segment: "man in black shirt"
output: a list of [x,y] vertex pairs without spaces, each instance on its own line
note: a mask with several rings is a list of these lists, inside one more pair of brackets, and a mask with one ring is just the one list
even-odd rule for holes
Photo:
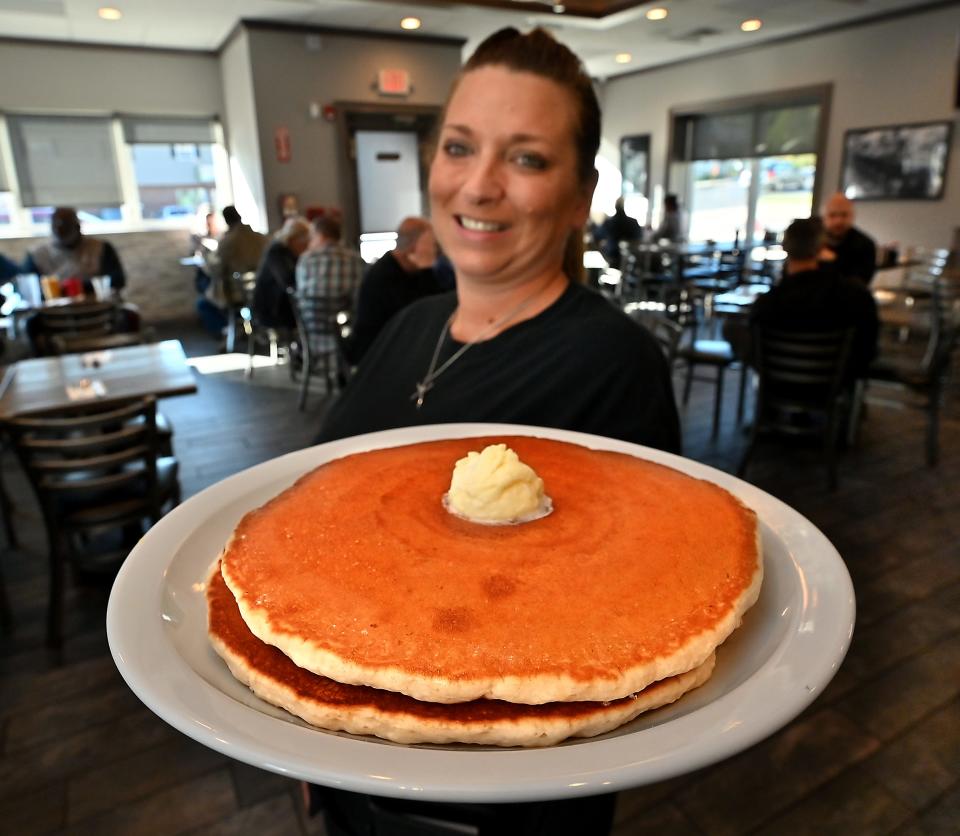
[[784,277],[780,284],[755,302],[751,314],[751,323],[787,331],[822,332],[854,328],[849,364],[850,378],[863,376],[875,354],[878,330],[878,318],[875,302],[870,292],[861,281],[843,275],[832,266],[818,263],[817,255],[822,243],[822,225],[818,217],[794,221],[784,233],[783,246],[788,256]]
[[858,279],[865,284],[869,284],[876,270],[877,258],[875,241],[854,226],[854,204],[839,191],[831,197],[826,204],[824,223],[826,235],[819,257],[820,261],[826,264],[831,263],[841,275]]
[[355,365],[360,361],[384,326],[397,312],[423,296],[439,292],[437,280],[431,267],[436,257],[436,243],[429,221],[423,218],[409,217],[403,220],[398,228],[396,246],[368,269],[359,287],[356,306],[356,316],[351,332],[344,345],[344,352],[348,360]]

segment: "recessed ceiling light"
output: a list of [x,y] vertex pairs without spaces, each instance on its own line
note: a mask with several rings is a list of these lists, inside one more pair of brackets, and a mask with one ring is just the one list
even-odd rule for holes
[[110,21],[116,21],[122,19],[122,12],[118,9],[114,7],[102,7],[98,9],[98,16],[102,19]]
[[745,32],[750,32],[758,30],[763,26],[761,19],[748,19],[743,21],[740,25],[741,30]]
[[632,57],[631,53],[626,52],[622,52],[615,55],[614,59],[616,63],[623,64],[629,63],[632,61]]
[[564,4],[560,3],[554,3],[552,7],[553,12],[558,14],[562,14],[566,11]]
[[400,23],[401,28],[405,30],[415,30],[421,28],[422,22],[418,17],[404,17]]
[[650,20],[660,20],[665,19],[668,15],[668,9],[660,7],[656,7],[648,10],[646,13],[646,18]]

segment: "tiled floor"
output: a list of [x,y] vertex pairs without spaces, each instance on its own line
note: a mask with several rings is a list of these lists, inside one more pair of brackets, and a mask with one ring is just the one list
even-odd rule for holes
[[[960,828],[960,504],[956,487],[960,473],[960,409],[954,392],[942,430],[943,457],[936,470],[924,467],[920,417],[872,407],[859,446],[844,455],[838,492],[826,494],[824,472],[810,451],[759,452],[749,478],[797,509],[824,531],[845,558],[858,595],[858,625],[847,660],[826,692],[792,724],[739,756],[693,774],[619,794],[615,834],[955,834]],[[67,606],[68,641],[61,666],[42,646],[46,597],[45,544],[37,509],[8,454],[2,463],[8,488],[17,500],[16,526],[23,542],[19,550],[6,550],[1,556],[16,619],[16,632],[0,641],[0,833],[277,834],[324,833],[321,820],[304,817],[294,782],[232,761],[185,738],[150,713],[124,685],[107,651],[103,618],[108,590],[101,586],[71,586]],[[294,393],[258,370],[252,385],[237,374],[203,376],[198,395],[163,402],[162,410],[173,420],[186,497],[238,470],[308,444],[318,424],[322,398],[314,396],[307,413],[296,411]],[[697,383],[684,418],[687,456],[732,471],[745,439],[733,423],[733,384],[719,440],[710,442],[711,385]],[[193,333],[186,342],[193,354],[212,348]]]

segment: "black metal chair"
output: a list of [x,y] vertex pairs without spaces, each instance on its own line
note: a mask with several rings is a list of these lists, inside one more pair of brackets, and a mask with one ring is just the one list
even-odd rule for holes
[[758,385],[756,407],[749,443],[738,467],[737,476],[743,476],[761,435],[768,433],[783,436],[822,436],[830,491],[837,485],[836,456],[837,445],[851,401],[852,384],[846,371],[854,329],[825,332],[795,332],[754,327],[753,332],[753,357],[758,373]]
[[721,417],[725,371],[734,366],[739,366],[741,375],[738,391],[737,424],[741,422],[743,417],[746,385],[749,374],[747,366],[737,355],[732,344],[725,339],[693,339],[687,344],[681,346],[677,353],[678,359],[687,365],[683,397],[683,405],[688,404],[697,365],[714,368],[715,373],[713,378],[701,378],[715,383],[712,431],[712,439],[718,436]]
[[321,294],[305,294],[297,292],[291,294],[298,335],[298,343],[302,352],[301,385],[299,409],[305,409],[311,375],[322,371],[328,393],[334,391],[346,379],[345,364],[342,352],[341,334],[352,302],[348,296],[329,296]]
[[62,645],[63,574],[66,563],[88,572],[111,570],[122,560],[145,529],[160,519],[165,509],[180,503],[177,459],[159,456],[155,399],[144,398],[113,406],[89,407],[83,413],[13,419],[4,424],[40,506],[49,543],[50,589],[47,644],[56,649]]
[[925,288],[926,298],[918,294],[910,296],[910,304],[904,307],[911,312],[910,325],[901,324],[894,318],[888,334],[882,332],[878,358],[870,367],[866,384],[865,398],[868,403],[918,409],[926,413],[925,452],[927,466],[935,466],[939,458],[939,417],[943,396],[944,382],[948,375],[958,336],[958,308],[960,277],[941,272],[932,276]]
[[253,330],[252,317],[252,295],[256,276],[255,272],[237,272],[224,279],[224,299],[226,306],[227,328],[225,343],[225,350],[231,353],[235,351],[238,325],[243,331],[245,337],[248,341],[252,339]]
[[29,325],[30,336],[37,354],[43,356],[55,354],[54,340],[58,338],[71,338],[105,336],[116,332],[119,324],[119,310],[116,302],[76,302],[70,304],[46,307],[39,310],[32,319]]
[[644,326],[654,336],[661,348],[671,371],[675,362],[684,330],[680,324],[659,312],[634,305],[629,305],[624,308],[630,317]]

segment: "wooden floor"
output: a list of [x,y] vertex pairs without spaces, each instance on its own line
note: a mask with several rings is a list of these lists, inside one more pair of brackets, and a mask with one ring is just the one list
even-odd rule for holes
[[[960,400],[952,391],[942,431],[943,457],[936,470],[923,466],[921,417],[884,408],[870,408],[859,446],[844,456],[838,492],[826,494],[823,470],[810,451],[759,454],[749,479],[799,510],[825,532],[845,558],[857,589],[858,619],[850,654],[828,690],[795,722],[736,758],[681,778],[619,794],[615,834],[955,834],[960,822]],[[109,657],[104,626],[107,586],[72,586],[67,605],[68,642],[59,667],[43,648],[46,589],[45,541],[36,506],[8,454],[3,463],[4,476],[17,504],[16,525],[22,548],[3,551],[2,560],[16,619],[16,632],[0,639],[0,832],[14,834],[299,834],[324,832],[322,820],[305,818],[294,782],[241,764],[190,741],[155,717],[126,687]],[[237,374],[201,375],[198,395],[164,401],[161,408],[174,422],[183,489],[186,497],[238,470],[308,444],[317,428],[324,400],[314,395],[306,413],[296,411],[294,391],[261,369],[250,383]],[[686,455],[731,471],[745,440],[733,423],[732,390],[719,440],[710,442],[711,384],[696,384],[684,417]],[[189,354],[212,353],[216,347],[188,325],[164,336],[183,336]]]

